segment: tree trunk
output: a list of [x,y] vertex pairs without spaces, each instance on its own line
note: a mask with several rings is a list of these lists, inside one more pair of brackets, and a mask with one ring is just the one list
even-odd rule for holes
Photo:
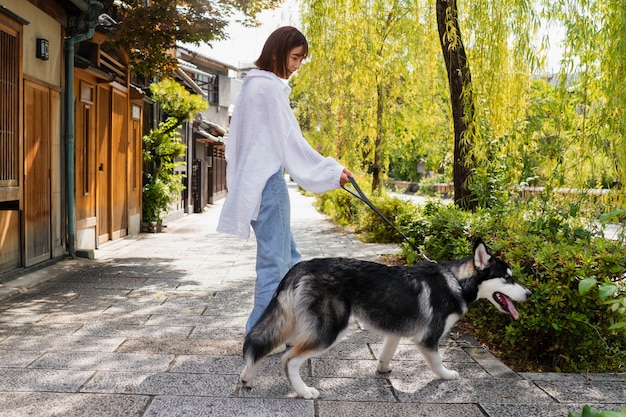
[[[474,109],[471,88],[471,76],[458,22],[457,0],[436,0],[436,9],[439,37],[447,71],[450,91],[450,96],[454,126],[454,158],[453,165],[454,187],[454,200],[457,206],[468,209],[475,208],[476,202],[467,188],[467,181],[470,176],[473,166],[472,160],[468,156],[472,146],[471,140],[467,138],[468,129],[474,122]],[[449,24],[451,31],[447,30]]]
[[381,80],[377,86],[377,101],[376,124],[377,127],[376,132],[376,137],[374,143],[374,157],[372,167],[372,192],[380,192],[380,173],[382,169],[382,164],[381,160],[382,150],[381,148],[383,139],[383,125],[384,103],[385,99],[384,94],[384,88]]

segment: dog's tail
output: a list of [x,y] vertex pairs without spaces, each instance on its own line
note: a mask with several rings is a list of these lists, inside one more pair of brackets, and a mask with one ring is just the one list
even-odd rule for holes
[[286,277],[276,292],[267,308],[259,320],[248,334],[245,339],[243,347],[243,355],[247,364],[253,364],[260,360],[289,339],[295,328],[295,309],[293,299],[293,291],[291,285],[284,285],[288,281]]

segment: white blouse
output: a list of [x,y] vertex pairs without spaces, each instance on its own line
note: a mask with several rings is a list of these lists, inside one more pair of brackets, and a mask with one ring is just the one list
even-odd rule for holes
[[335,159],[323,156],[313,149],[303,136],[288,99],[292,89],[272,72],[252,69],[244,79],[242,89],[236,101],[230,125],[225,154],[227,162],[227,181],[228,193],[222,208],[217,231],[245,238],[250,236],[251,221],[256,219],[259,212],[262,192],[268,179],[282,167],[286,168],[290,176],[303,188],[314,193],[321,193],[341,187],[339,182],[343,167]]

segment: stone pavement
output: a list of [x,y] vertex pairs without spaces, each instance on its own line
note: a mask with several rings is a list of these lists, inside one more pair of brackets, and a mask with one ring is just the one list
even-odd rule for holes
[[[202,416],[317,416],[321,417],[352,416],[545,416],[566,417],[569,411],[580,411],[585,403],[600,409],[618,410],[626,403],[624,375],[593,375],[514,373],[470,337],[456,328],[443,346],[443,356],[449,367],[460,372],[460,380],[440,381],[429,371],[414,346],[402,344],[392,363],[393,371],[385,376],[376,374],[376,357],[382,338],[360,329],[354,321],[344,341],[321,357],[312,359],[301,368],[306,380],[321,391],[319,400],[296,399],[281,369],[279,355],[268,357],[258,374],[254,390],[237,390],[236,385],[243,363],[241,351],[245,321],[251,307],[254,278],[255,243],[217,234],[214,229],[222,206],[218,203],[202,214],[194,214],[170,223],[163,234],[146,234],[115,241],[96,251],[96,260],[68,259],[0,286],[0,416],[84,417],[141,416],[151,417]],[[318,256],[345,256],[374,259],[397,250],[393,245],[363,244],[352,235],[333,225],[311,207],[312,198],[300,195],[290,183],[294,235],[305,259]]]

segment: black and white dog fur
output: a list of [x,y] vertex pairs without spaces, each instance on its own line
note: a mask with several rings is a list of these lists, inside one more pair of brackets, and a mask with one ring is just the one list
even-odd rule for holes
[[319,393],[315,388],[307,386],[302,379],[299,370],[304,361],[332,347],[347,328],[351,315],[355,316],[363,326],[386,336],[379,357],[378,372],[390,372],[390,362],[402,337],[410,338],[423,355],[430,369],[442,379],[456,379],[460,374],[444,367],[438,348],[440,340],[466,312],[470,303],[480,298],[488,299],[499,311],[519,318],[511,300],[525,301],[531,293],[527,289],[514,281],[510,266],[492,254],[480,238],[474,245],[473,254],[463,260],[434,262],[424,261],[413,266],[388,266],[374,262],[345,258],[320,258],[301,262],[293,267],[284,277],[264,314],[246,337],[243,348],[245,367],[240,376],[240,386],[249,388],[262,359],[280,345],[287,343],[293,346],[281,358],[287,377],[298,396],[310,399],[319,397]]

